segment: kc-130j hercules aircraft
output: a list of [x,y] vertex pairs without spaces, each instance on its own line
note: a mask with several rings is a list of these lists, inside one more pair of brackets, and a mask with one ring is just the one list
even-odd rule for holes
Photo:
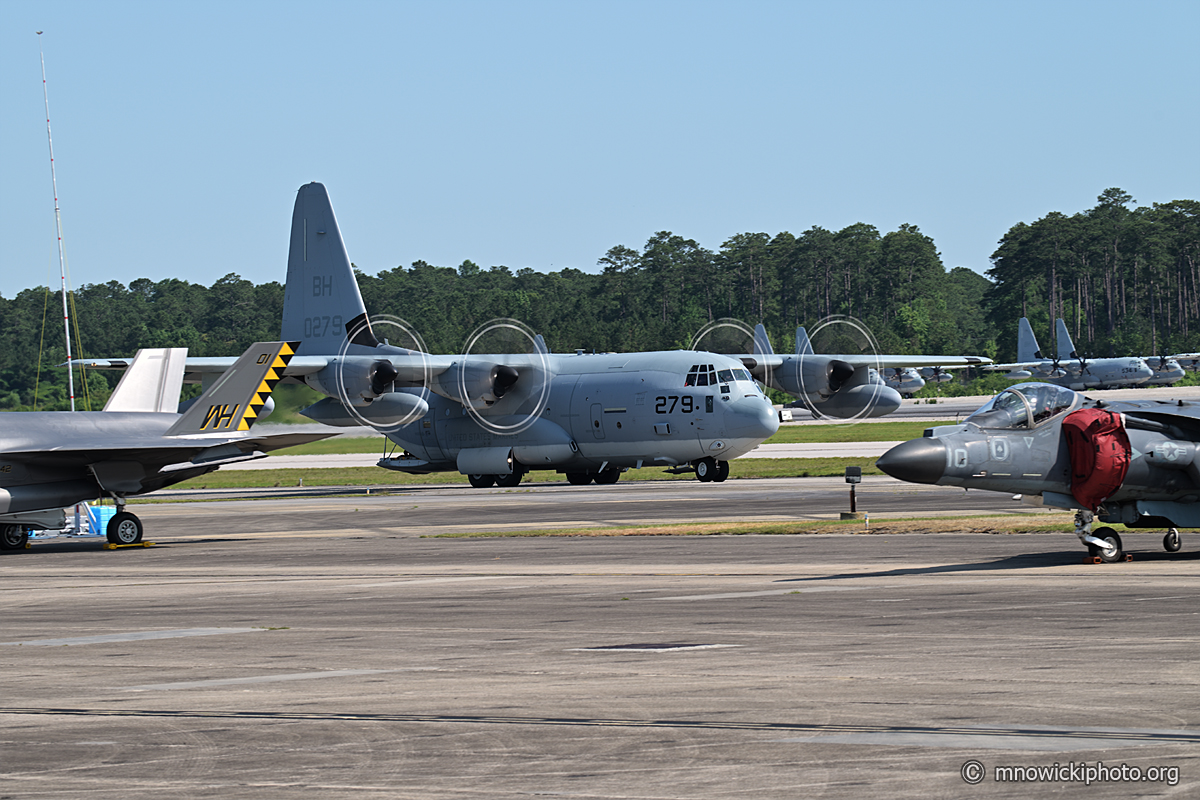
[[254,344],[181,415],[177,412],[186,349],[139,351],[102,412],[13,412],[0,415],[0,549],[24,548],[30,529],[63,528],[65,506],[106,497],[114,498],[119,510],[107,526],[107,538],[115,544],[133,544],[142,540],[143,525],[135,515],[125,511],[126,497],[151,492],[186,479],[208,473],[225,464],[262,457],[267,451],[326,438],[330,434],[284,434],[253,436],[247,431],[264,414],[271,393],[291,357],[295,343],[274,342]]
[[1037,378],[1076,390],[1111,388],[1144,384],[1156,374],[1143,359],[1135,357],[1090,359],[1077,355],[1064,321],[1061,317],[1057,319],[1057,355],[1053,358],[1044,357],[1027,318],[1021,317],[1018,326],[1018,363],[990,365],[989,370],[1009,370],[1009,377],[1016,379]]
[[[990,358],[976,356],[882,355],[872,352],[833,355],[815,353],[806,327],[797,327],[795,355],[777,355],[773,350],[764,326],[759,323],[753,333],[753,355],[741,359],[754,376],[771,387],[797,397],[802,405],[818,416],[852,419],[884,416],[893,412],[901,406],[901,393],[885,383],[877,371],[908,367],[930,367],[930,378],[948,369],[990,364]],[[859,342],[867,342],[874,351],[874,339],[862,323],[850,317],[834,317],[822,322],[821,327],[843,324],[857,330]]]
[[1111,563],[1124,557],[1120,536],[1111,528],[1091,529],[1094,516],[1107,523],[1120,523],[1133,528],[1169,528],[1162,543],[1169,553],[1180,549],[1179,527],[1200,527],[1200,402],[1147,400],[1110,402],[1090,400],[1073,390],[1047,383],[1023,383],[1003,391],[960,424],[927,429],[925,437],[898,444],[877,460],[877,466],[892,477],[911,482],[1015,493],[1029,504],[1076,510],[1076,532],[1092,556]]
[[[458,356],[425,353],[419,337],[401,321],[379,317],[369,321],[325,186],[314,182],[299,188],[293,214],[282,327],[284,338],[301,341],[284,374],[328,396],[301,413],[317,421],[338,426],[370,425],[404,448],[402,456],[381,459],[380,466],[415,473],[455,470],[468,475],[472,486],[515,486],[531,468],[563,471],[571,484],[615,483],[625,468],[659,465],[677,472],[694,471],[700,481],[723,481],[728,475],[728,461],[750,451],[779,428],[776,411],[738,359],[708,352],[676,351],[611,354],[551,354],[540,337],[528,332],[529,352],[476,354],[492,333],[525,330],[519,323],[502,319],[481,327]],[[222,370],[229,359],[187,359],[190,380]],[[121,367],[120,360],[88,361],[93,366]],[[387,340],[402,339],[413,347],[391,345]]]

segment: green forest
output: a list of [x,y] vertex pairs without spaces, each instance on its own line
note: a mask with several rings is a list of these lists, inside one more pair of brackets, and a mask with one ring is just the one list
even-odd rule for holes
[[[399,316],[420,333],[430,352],[460,352],[468,336],[482,323],[498,317],[516,318],[542,334],[553,352],[681,349],[708,322],[726,317],[766,325],[777,350],[791,352],[797,325],[812,326],[830,315],[848,315],[867,323],[883,352],[986,355],[1001,361],[1015,360],[1017,318],[1028,315],[1042,345],[1049,349],[1054,318],[1066,319],[1079,352],[1097,357],[1200,351],[1200,201],[1181,200],[1141,207],[1121,188],[1103,191],[1093,208],[1071,214],[1053,211],[1037,221],[1016,223],[1000,237],[986,278],[965,267],[944,268],[934,241],[911,223],[885,233],[862,222],[834,232],[815,226],[799,234],[742,233],[730,237],[716,252],[671,231],[657,233],[639,249],[619,244],[597,259],[598,273],[569,269],[549,273],[464,262],[455,268],[419,262],[357,278],[369,313]],[[235,356],[255,341],[278,338],[284,292],[281,281],[256,285],[231,272],[207,287],[175,279],[85,284],[72,293],[71,314],[79,329],[73,351],[86,357],[131,356],[139,347],[188,347],[191,355]],[[65,409],[67,396],[60,297],[42,286],[0,300],[0,326],[7,346],[0,356],[0,409]],[[119,375],[92,371],[76,394],[91,408],[100,408]]]

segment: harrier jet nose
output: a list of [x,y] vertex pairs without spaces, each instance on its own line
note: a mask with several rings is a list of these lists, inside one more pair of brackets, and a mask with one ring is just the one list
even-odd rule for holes
[[946,446],[936,438],[921,438],[904,442],[892,448],[877,460],[876,466],[889,475],[900,480],[918,483],[935,484],[942,478],[946,464]]

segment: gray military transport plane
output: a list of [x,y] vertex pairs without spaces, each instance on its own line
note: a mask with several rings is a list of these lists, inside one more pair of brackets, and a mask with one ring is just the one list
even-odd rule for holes
[[[512,320],[497,320],[480,327],[462,355],[435,355],[424,352],[418,338],[400,320],[369,319],[324,185],[314,182],[299,188],[293,213],[281,337],[301,342],[284,375],[327,396],[301,413],[316,421],[335,426],[370,425],[404,448],[402,455],[380,459],[379,466],[411,473],[455,471],[468,475],[472,487],[515,486],[530,469],[551,469],[565,473],[570,484],[615,483],[624,469],[659,465],[677,473],[694,472],[699,481],[723,481],[729,473],[728,461],[749,452],[779,428],[773,406],[738,359],[720,354],[689,351],[589,354],[550,354],[541,337],[528,334],[528,353],[477,354],[471,350],[490,330],[522,328]],[[223,370],[229,359],[187,359],[188,380],[202,379]],[[398,333],[413,349],[387,343]],[[95,366],[123,366],[116,360],[87,362]]]
[[1169,528],[1162,542],[1168,553],[1180,550],[1179,528],[1200,526],[1200,402],[1148,400],[1114,402],[1089,399],[1070,389],[1047,383],[1023,383],[1002,391],[959,425],[931,427],[923,437],[896,445],[877,460],[877,466],[892,477],[911,482],[1015,493],[1028,504],[1076,510],[1076,532],[1092,556],[1108,563],[1123,558],[1121,537],[1109,526],[1091,530],[1094,518],[1135,528]]
[[[1022,380],[1032,378],[1048,381],[1075,390],[1114,388],[1144,384],[1155,376],[1155,371],[1142,359],[1138,357],[1088,359],[1077,354],[1064,321],[1061,317],[1057,319],[1057,355],[1052,358],[1044,357],[1027,318],[1021,317],[1018,324],[1018,361],[1010,364],[996,364],[986,368],[990,370],[1009,370],[1007,377]],[[1175,381],[1182,377],[1181,367]]]
[[0,414],[0,542],[2,549],[24,548],[30,530],[62,528],[65,522],[63,508],[87,500],[113,498],[119,509],[107,526],[107,539],[116,544],[132,544],[141,541],[144,529],[138,517],[125,510],[127,496],[144,494],[214,470],[224,464],[262,457],[267,451],[325,438],[330,434],[251,435],[248,430],[267,408],[270,394],[291,357],[296,343],[256,343],[231,365],[217,381],[181,414],[176,413],[186,350],[143,350],[135,357],[102,412],[15,412]]
[[[814,352],[807,330],[803,327],[797,328],[795,355],[777,355],[773,349],[764,326],[760,323],[754,330],[752,355],[740,358],[755,377],[773,388],[797,397],[801,406],[820,416],[848,419],[858,419],[883,416],[898,410],[902,401],[900,392],[880,378],[878,371],[909,367],[931,367],[929,375],[942,374],[942,370],[989,364],[991,359],[980,356],[948,356],[879,354],[866,352],[851,354],[818,354]],[[821,326],[843,323],[859,329],[863,338],[873,344],[874,339],[862,323],[850,317],[831,318]]]

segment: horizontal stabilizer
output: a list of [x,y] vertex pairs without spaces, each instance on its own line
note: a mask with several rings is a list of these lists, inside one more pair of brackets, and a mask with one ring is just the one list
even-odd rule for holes
[[206,391],[195,402],[164,435],[172,436],[217,432],[247,431],[259,416],[276,384],[280,381],[299,343],[293,342],[266,342],[253,345]]

